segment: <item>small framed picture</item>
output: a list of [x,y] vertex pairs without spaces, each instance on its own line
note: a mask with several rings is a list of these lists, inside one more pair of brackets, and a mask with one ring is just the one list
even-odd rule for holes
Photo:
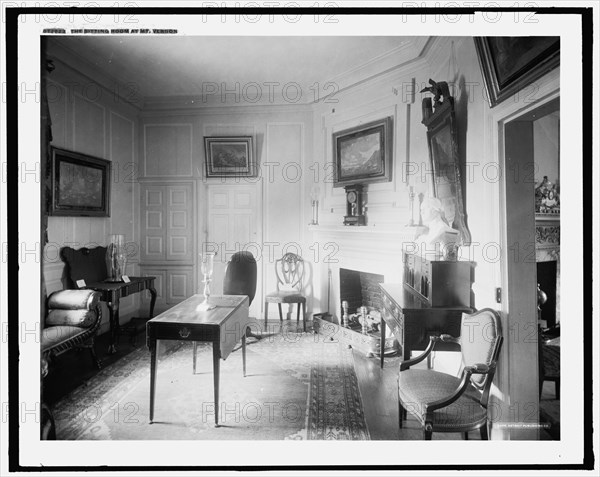
[[254,158],[252,137],[248,136],[240,136],[238,137],[205,137],[206,177],[255,177],[258,175],[257,166]]

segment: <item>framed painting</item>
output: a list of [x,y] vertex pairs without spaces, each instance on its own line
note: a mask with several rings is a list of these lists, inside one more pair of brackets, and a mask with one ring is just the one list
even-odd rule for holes
[[258,172],[254,158],[252,137],[248,136],[241,136],[237,137],[205,137],[206,177],[256,177]]
[[333,158],[336,172],[335,176],[334,187],[339,187],[359,183],[383,182],[392,181],[393,147],[393,117],[388,117],[381,120],[371,122],[349,129],[333,133]]
[[77,216],[106,217],[110,216],[110,190],[111,162],[106,160],[63,149],[51,147],[51,203],[49,209],[49,215],[58,216]]
[[518,91],[529,85],[560,64],[560,37],[542,37],[530,36],[528,37],[478,37],[474,39],[480,65],[487,92],[490,105],[492,107],[512,96]]

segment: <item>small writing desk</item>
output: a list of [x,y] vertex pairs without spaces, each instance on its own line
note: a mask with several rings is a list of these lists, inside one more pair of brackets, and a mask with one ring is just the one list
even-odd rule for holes
[[[403,360],[410,359],[412,350],[425,350],[429,342],[429,335],[449,334],[456,337],[460,336],[462,313],[472,313],[472,308],[460,306],[452,307],[431,307],[422,300],[418,299],[415,295],[402,284],[397,284],[380,283],[384,308],[381,323],[381,346],[383,346],[386,336],[386,328],[389,327],[402,348]],[[452,343],[437,342],[436,351],[460,351],[460,346]],[[380,367],[384,367],[384,355],[383,352],[380,356]]]
[[[220,359],[225,360],[238,342],[242,341],[243,374],[246,375],[246,329],[250,321],[249,316],[249,301],[248,296],[228,295],[210,297],[209,303],[217,306],[211,310],[198,312],[197,308],[204,299],[203,295],[194,295],[147,322],[147,345],[151,354],[150,395],[149,421],[153,423],[157,365],[157,340],[182,340],[196,342],[211,342],[213,353],[215,424],[218,427],[220,363]],[[194,364],[196,359],[194,350]]]
[[106,302],[109,310],[109,317],[111,340],[108,351],[111,353],[116,353],[116,345],[120,331],[119,316],[119,310],[120,298],[122,298],[145,290],[149,290],[151,294],[151,299],[149,316],[152,317],[157,294],[154,285],[155,277],[147,276],[143,277],[129,277],[130,283],[120,282],[94,282],[86,284],[85,288],[92,289],[101,293],[101,300]]

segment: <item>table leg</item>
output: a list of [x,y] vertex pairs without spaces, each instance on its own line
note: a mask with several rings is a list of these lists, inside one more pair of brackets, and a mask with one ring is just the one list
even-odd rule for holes
[[220,341],[214,341],[212,347],[213,345],[213,363],[214,385],[214,394],[215,416],[215,427],[219,426],[218,422],[219,414],[219,393],[220,371]]
[[152,318],[154,314],[154,309],[157,296],[157,293],[152,283],[148,288],[150,292],[151,296],[150,309],[149,313],[149,317]]
[[196,374],[197,360],[197,342],[195,341],[193,341],[193,374]]
[[107,303],[109,310],[110,337],[111,339],[108,350],[108,354],[112,354],[116,353],[116,344],[118,340],[120,330],[119,319],[119,299],[118,295],[113,295]]
[[245,331],[243,335],[242,333],[242,351],[243,369],[243,376],[246,377],[246,335]]
[[385,349],[386,331],[386,323],[384,319],[381,319],[380,325],[381,329],[380,334],[380,366],[383,370],[384,366],[384,353]]
[[403,360],[409,360],[411,357],[411,350],[407,343],[406,342],[406,337],[405,339],[405,343],[402,351],[403,353]]
[[156,375],[157,363],[157,340],[153,339],[148,341],[148,345],[151,355],[150,387],[150,399],[149,416],[149,420],[150,424],[153,423],[154,408],[155,400]]

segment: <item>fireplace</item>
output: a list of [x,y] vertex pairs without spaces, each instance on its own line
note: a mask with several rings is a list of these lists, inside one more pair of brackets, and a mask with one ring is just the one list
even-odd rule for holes
[[370,311],[374,309],[381,312],[383,305],[381,291],[378,285],[384,281],[384,276],[379,274],[371,273],[355,270],[339,268],[340,297],[340,301],[347,301],[349,313],[356,313],[358,308],[365,305]]
[[558,262],[555,260],[551,261],[537,262],[537,281],[541,290],[546,294],[547,300],[544,304],[540,305],[541,313],[541,320],[545,320],[547,327],[552,327],[556,325],[557,321],[557,297],[558,281],[557,266]]
[[556,216],[550,218],[540,216],[536,216],[536,259],[537,281],[542,291],[546,294],[547,300],[545,304],[541,305],[541,320],[546,320],[546,327],[552,327],[559,323],[560,319],[560,218]]

